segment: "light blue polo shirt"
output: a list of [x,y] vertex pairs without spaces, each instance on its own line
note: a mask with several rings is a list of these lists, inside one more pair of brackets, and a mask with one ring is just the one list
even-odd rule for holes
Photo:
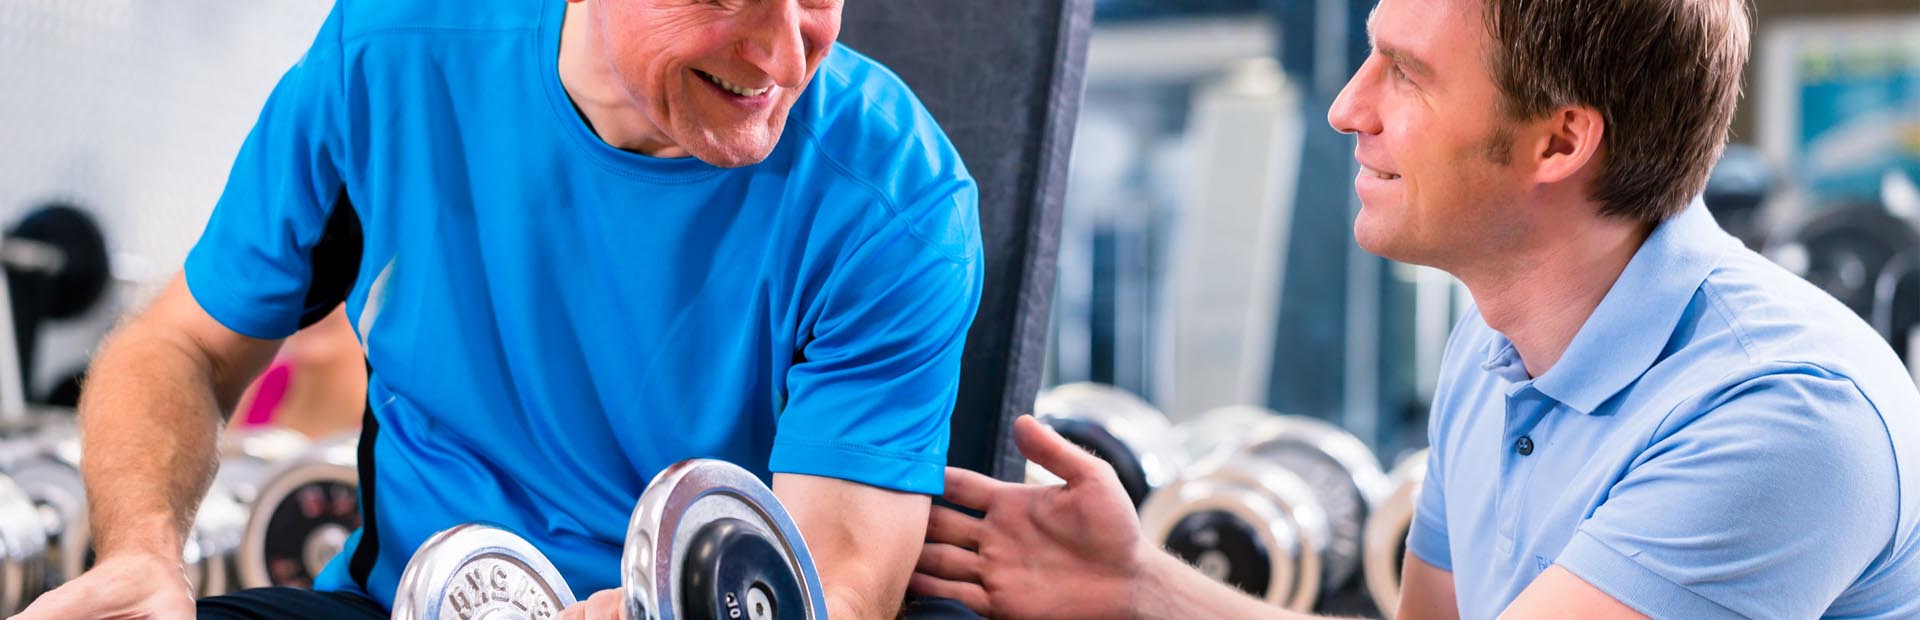
[[1494,618],[1548,566],[1558,564],[1620,601],[1654,618],[1920,618],[1920,396],[1889,347],[1841,303],[1737,243],[1697,204],[1655,230],[1551,371],[1531,379],[1511,343],[1473,312],[1459,324],[1449,344],[1432,415],[1430,467],[1408,545],[1421,559],[1453,573],[1461,618]]

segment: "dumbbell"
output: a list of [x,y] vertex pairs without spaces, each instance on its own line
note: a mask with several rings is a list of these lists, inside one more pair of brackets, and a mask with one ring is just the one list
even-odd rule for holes
[[79,470],[79,440],[69,429],[56,429],[43,434],[11,441],[2,451],[8,453],[0,465],[32,503],[46,546],[45,574],[42,581],[46,589],[51,589],[81,574],[91,563],[90,533],[85,489]]
[[[1169,439],[1171,425],[1164,413],[1137,397],[1121,389],[1097,383],[1073,383],[1050,388],[1037,397],[1034,410],[1037,418],[1071,441],[1111,465],[1134,505],[1138,507],[1153,490],[1171,481],[1185,461],[1181,452]],[[1026,472],[1028,482],[1045,484],[1058,483],[1059,479],[1037,465],[1029,463]]]
[[42,513],[25,491],[6,476],[0,474],[0,552],[5,555],[0,557],[0,615],[10,615],[22,610],[35,598],[51,587],[46,581],[49,574],[49,563],[47,527]]
[[193,544],[198,548],[189,550],[189,554],[204,558],[203,577],[195,581],[196,591],[200,596],[214,596],[240,588],[236,556],[244,541],[251,509],[276,467],[296,457],[307,449],[309,442],[303,434],[282,428],[264,428],[227,431],[220,439],[220,467],[195,517]]
[[1250,439],[1229,455],[1192,469],[1142,507],[1142,530],[1170,551],[1218,579],[1278,605],[1308,612],[1321,595],[1338,589],[1354,575],[1360,561],[1361,535],[1365,520],[1389,490],[1387,478],[1364,443],[1339,428],[1313,418],[1276,415],[1246,431]]
[[[72,512],[77,507],[84,511],[84,489],[79,486],[79,474],[59,476],[64,463],[48,453],[55,443],[73,438],[73,412],[32,406],[24,417],[0,423],[0,473],[0,508],[0,565],[0,614],[11,614],[32,603],[37,596],[65,580],[65,569],[60,563],[61,545],[84,545],[76,536],[84,536],[86,521],[81,513],[76,527]],[[11,476],[14,468],[27,468],[35,488],[31,492]],[[70,448],[67,454],[77,460]]]
[[1175,425],[1171,431],[1174,442],[1183,455],[1188,467],[1209,468],[1230,457],[1248,442],[1257,438],[1256,431],[1282,415],[1272,410],[1262,407],[1243,405],[1234,405],[1210,409],[1195,417]]
[[553,618],[577,600],[556,567],[527,541],[497,526],[467,523],[450,528],[433,535],[416,550],[400,577],[392,613],[393,620],[438,620],[449,617],[464,620],[536,620]]
[[[81,446],[73,425],[57,423],[35,434],[8,442],[0,451],[0,469],[4,469],[32,503],[45,545],[45,576],[40,580],[46,590],[56,587],[92,568],[95,562],[88,517],[85,487],[80,474]],[[201,506],[183,544],[183,564],[188,579],[197,592],[207,593],[208,586],[226,581],[226,561],[212,554],[231,547],[238,538],[238,525],[244,523],[244,509],[217,503]],[[225,592],[225,587],[217,587],[212,593]]]
[[826,617],[825,599],[818,573],[799,529],[770,489],[748,470],[724,461],[694,458],[668,467],[652,479],[631,516],[621,567],[626,615],[629,620],[812,620]]
[[1364,532],[1363,572],[1368,591],[1377,608],[1387,620],[1392,620],[1397,612],[1406,546],[1420,492],[1427,470],[1428,450],[1422,449],[1402,459],[1389,476],[1396,489],[1367,520]]
[[[799,531],[770,489],[750,472],[726,462],[697,458],[672,465],[653,478],[632,512],[620,568],[625,611],[629,620],[809,620],[826,617],[824,594],[813,562]],[[555,567],[527,542],[497,527],[471,524],[454,527],[433,536],[417,550],[402,575],[394,607],[395,620],[451,618],[474,619],[551,618],[576,599]]]
[[275,468],[254,499],[235,563],[242,588],[281,586],[308,588],[325,565],[342,549],[348,536],[362,524],[358,509],[357,432],[349,432],[317,440],[309,450]]

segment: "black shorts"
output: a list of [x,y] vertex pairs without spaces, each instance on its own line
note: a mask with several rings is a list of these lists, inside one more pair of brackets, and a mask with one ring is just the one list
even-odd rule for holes
[[358,594],[342,592],[322,592],[286,587],[271,587],[241,590],[223,595],[200,599],[197,603],[197,615],[200,620],[283,620],[306,619],[351,620],[387,620],[391,615],[376,602]]
[[[387,620],[391,615],[377,603],[361,595],[342,592],[321,592],[283,587],[244,590],[198,600],[198,619],[203,620],[293,620],[317,619],[340,620]],[[902,617],[911,620],[974,620],[979,617],[956,602],[943,599],[921,599],[908,602]]]

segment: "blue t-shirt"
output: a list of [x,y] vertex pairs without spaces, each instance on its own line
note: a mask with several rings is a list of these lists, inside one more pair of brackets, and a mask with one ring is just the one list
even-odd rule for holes
[[1429,468],[1409,539],[1409,549],[1429,564],[1452,571],[1461,618],[1494,618],[1545,569],[1556,563],[1621,602],[1654,618],[1849,618],[1883,620],[1920,618],[1920,394],[1885,341],[1837,300],[1740,245],[1698,204],[1655,229],[1551,370],[1531,379],[1511,342],[1473,313],[1461,321],[1449,345],[1431,419]]
[[902,81],[879,64],[844,47],[835,47],[798,100],[774,151],[759,164],[724,170],[692,158],[658,159],[608,147],[579,119],[556,75],[563,0],[458,2],[340,0],[308,53],[278,84],[237,158],[223,196],[185,266],[186,282],[199,305],[234,332],[278,339],[334,305],[327,290],[338,287],[367,356],[373,457],[361,462],[363,527],[317,581],[318,589],[361,589],[388,606],[411,551],[437,530],[476,519],[498,523],[527,538],[553,560],[578,595],[616,586],[628,515],[650,477],[673,462],[694,457],[722,458],[753,470],[825,476],[926,495],[940,493],[963,342],[977,307],[983,275],[976,186],[938,125]]

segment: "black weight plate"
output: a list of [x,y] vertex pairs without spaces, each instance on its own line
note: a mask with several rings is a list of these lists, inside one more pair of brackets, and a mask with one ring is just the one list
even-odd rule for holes
[[14,227],[8,236],[45,242],[59,248],[64,256],[64,266],[52,279],[41,307],[46,317],[54,319],[68,319],[84,313],[100,299],[110,279],[109,257],[103,233],[95,220],[82,209],[68,204],[53,203],[32,211]]
[[1188,515],[1177,521],[1163,545],[1168,551],[1215,579],[1231,585],[1257,598],[1265,598],[1272,578],[1272,556],[1252,525],[1227,512],[1210,510]]
[[1895,259],[1883,272],[1876,283],[1872,319],[1874,327],[1902,359],[1911,363],[1916,352],[1909,350],[1909,339],[1913,330],[1920,327],[1920,248],[1916,248]]
[[1805,251],[1805,265],[1787,265],[1809,281],[1838,299],[1863,318],[1870,318],[1873,312],[1876,280],[1899,253],[1920,246],[1920,233],[1914,230],[1913,225],[1875,205],[1852,204],[1834,206],[1775,237],[1776,244],[1768,253],[1778,259],[1779,248],[1797,245]]
[[357,505],[357,489],[353,486],[330,480],[306,484],[294,490],[276,507],[266,526],[264,546],[267,571],[274,585],[310,588],[317,571],[310,569],[306,557],[308,538],[328,526],[338,526],[350,532],[361,525]]
[[1138,508],[1152,490],[1147,478],[1147,474],[1135,450],[1096,423],[1072,418],[1057,418],[1049,416],[1041,418],[1053,429],[1071,442],[1081,447],[1112,466],[1134,506]]
[[700,528],[688,548],[681,585],[682,606],[688,620],[804,620],[804,599],[798,577],[791,569],[790,561],[771,540],[743,520],[722,517]]

